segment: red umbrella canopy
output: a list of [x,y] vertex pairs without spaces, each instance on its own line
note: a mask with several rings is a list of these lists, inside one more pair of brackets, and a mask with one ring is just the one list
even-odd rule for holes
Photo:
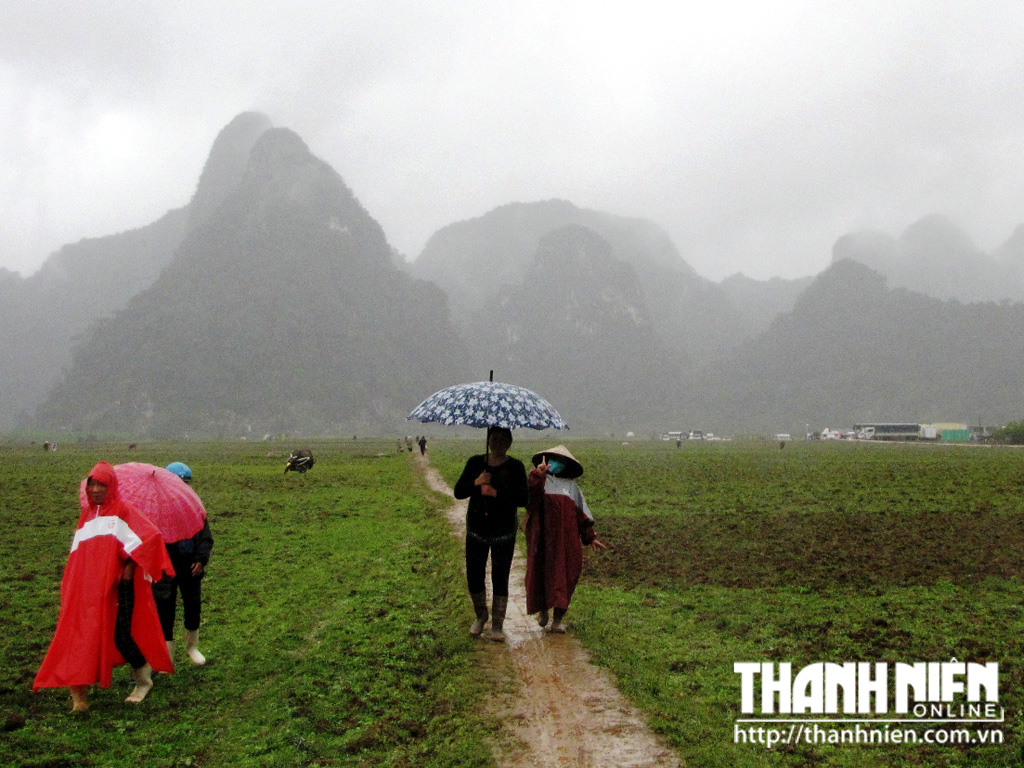
[[[190,538],[202,529],[206,516],[206,511],[198,495],[178,476],[162,467],[138,462],[133,462],[113,466],[117,478],[119,495],[143,514],[154,524],[168,543]],[[85,500],[85,480],[80,487],[80,497]]]

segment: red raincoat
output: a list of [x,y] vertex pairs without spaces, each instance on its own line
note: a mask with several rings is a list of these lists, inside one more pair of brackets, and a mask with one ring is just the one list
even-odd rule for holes
[[581,491],[574,480],[545,475],[536,469],[528,475],[529,500],[526,527],[527,554],[526,591],[528,615],[551,608],[567,609],[582,571],[582,545],[591,543],[596,536],[593,526],[594,522]]
[[54,638],[33,684],[33,689],[100,683],[104,688],[111,685],[113,667],[126,662],[114,646],[114,629],[118,599],[117,588],[127,560],[132,559],[137,565],[133,581],[135,597],[132,619],[132,636],[146,660],[157,671],[172,673],[173,668],[162,633],[149,579],[159,580],[164,572],[173,575],[173,570],[161,535],[151,523],[118,495],[116,474],[108,463],[102,461],[88,475],[107,485],[107,497],[100,508],[85,499],[61,583],[61,607]]

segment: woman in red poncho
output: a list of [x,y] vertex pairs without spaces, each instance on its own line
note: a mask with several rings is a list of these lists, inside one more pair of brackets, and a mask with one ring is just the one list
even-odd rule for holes
[[87,686],[97,683],[105,688],[111,685],[113,667],[126,662],[132,666],[132,677],[137,684],[125,702],[140,703],[152,687],[152,671],[173,672],[148,579],[159,580],[164,572],[174,576],[161,535],[153,525],[132,506],[119,497],[116,474],[109,464],[103,461],[95,466],[85,481],[86,495],[61,584],[61,607],[55,635],[33,685],[33,691],[43,687],[70,687],[74,712],[88,709]]
[[582,571],[582,544],[588,544],[598,551],[608,548],[595,537],[593,517],[575,479],[583,474],[582,466],[563,445],[533,455],[534,468],[528,475],[529,499],[526,526],[527,553],[526,592],[528,614],[539,613],[538,622],[543,628],[548,623],[549,611],[553,609],[553,620],[549,630],[554,633],[564,633],[562,622]]

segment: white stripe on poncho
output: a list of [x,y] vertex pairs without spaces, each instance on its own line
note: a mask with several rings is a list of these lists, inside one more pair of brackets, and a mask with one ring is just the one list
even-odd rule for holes
[[570,498],[589,520],[593,522],[594,518],[590,511],[579,487],[575,480],[548,475],[546,481],[544,488],[544,493],[548,495],[562,495]]

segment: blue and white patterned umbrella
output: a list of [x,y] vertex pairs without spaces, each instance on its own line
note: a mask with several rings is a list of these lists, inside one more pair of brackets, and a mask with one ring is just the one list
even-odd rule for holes
[[550,403],[532,391],[516,385],[490,381],[453,385],[435,393],[418,405],[407,418],[425,422],[436,422],[448,425],[466,425],[474,427],[500,426],[510,429],[526,428],[539,429],[568,429],[567,425]]

